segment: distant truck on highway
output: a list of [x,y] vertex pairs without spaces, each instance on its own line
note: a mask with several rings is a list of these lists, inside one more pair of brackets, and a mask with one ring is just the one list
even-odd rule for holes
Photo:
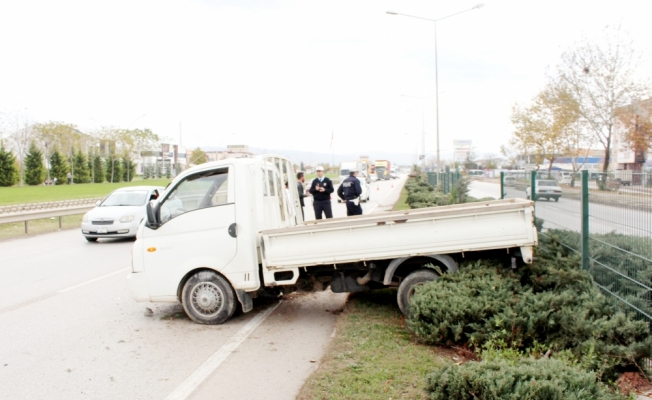
[[386,160],[376,160],[375,163],[375,172],[378,177],[379,180],[385,180],[390,179],[391,165],[390,161]]
[[624,186],[628,186],[632,185],[633,177],[633,171],[631,170],[616,170],[615,172],[614,170],[613,178],[618,181]]
[[350,176],[349,175],[351,170],[354,170],[358,172],[358,177],[361,178],[361,176],[366,176],[366,163],[359,161],[348,161],[346,162],[342,162],[340,166],[340,170],[339,175],[340,182]]
[[131,271],[127,278],[127,286],[131,296],[138,302],[181,302],[185,311],[193,321],[203,324],[219,324],[229,319],[239,306],[245,313],[253,308],[253,299],[262,294],[276,295],[296,291],[321,291],[330,287],[333,292],[356,292],[396,286],[399,307],[405,313],[415,287],[438,278],[440,273],[455,273],[459,262],[471,252],[499,250],[509,263],[516,257],[526,263],[532,262],[533,248],[537,243],[533,203],[523,199],[500,200],[303,222],[291,161],[279,156],[265,155],[251,158],[230,159],[198,165],[185,171],[174,179],[161,197],[147,204],[147,218],[140,226],[133,246]]

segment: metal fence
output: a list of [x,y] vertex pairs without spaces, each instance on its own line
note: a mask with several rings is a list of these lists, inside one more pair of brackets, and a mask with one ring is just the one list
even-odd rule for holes
[[463,176],[458,172],[428,172],[427,175],[429,184],[435,187],[439,187],[440,183],[441,183],[440,189],[446,194],[450,193],[452,189]]
[[627,310],[634,311],[638,317],[652,323],[652,173],[628,171],[617,171],[606,174],[584,171],[577,173],[555,171],[547,172],[501,172],[501,198],[526,197],[534,200],[538,227],[542,236],[555,234],[564,246],[581,255],[582,267],[590,272],[595,282],[603,292],[620,300]]

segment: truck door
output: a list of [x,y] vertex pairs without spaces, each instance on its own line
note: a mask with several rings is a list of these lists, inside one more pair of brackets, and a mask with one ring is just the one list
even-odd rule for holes
[[160,221],[162,225],[156,230],[145,228],[141,238],[144,242],[148,281],[152,297],[176,295],[178,285],[183,276],[190,270],[203,267],[220,271],[225,268],[234,257],[237,251],[237,237],[235,206],[235,192],[233,186],[233,168],[222,167],[219,169],[200,172],[188,176],[167,191],[160,205]]

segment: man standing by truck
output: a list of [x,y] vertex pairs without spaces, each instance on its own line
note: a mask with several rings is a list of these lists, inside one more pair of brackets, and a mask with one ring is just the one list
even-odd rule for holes
[[313,196],[313,206],[316,220],[322,220],[322,211],[327,219],[333,218],[332,212],[330,195],[334,190],[333,185],[330,179],[324,176],[324,168],[321,166],[316,167],[317,177],[313,180],[309,191]]
[[305,196],[305,192],[303,184],[305,181],[304,173],[302,172],[298,172],[296,176],[297,178],[297,187],[303,219],[305,220],[304,209],[305,205],[304,200]]
[[345,202],[347,209],[347,216],[362,215],[362,209],[360,205],[360,196],[362,192],[360,183],[356,175],[357,171],[351,170],[349,174],[349,177],[342,181],[338,190],[338,196]]

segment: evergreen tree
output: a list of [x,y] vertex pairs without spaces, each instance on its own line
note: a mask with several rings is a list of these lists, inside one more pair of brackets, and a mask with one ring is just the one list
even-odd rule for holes
[[94,173],[93,156],[89,153],[86,158],[87,169],[89,178],[89,182],[94,182]]
[[120,159],[113,155],[106,159],[106,182],[120,182],[122,177],[122,171]]
[[70,170],[67,160],[63,157],[59,151],[55,148],[50,157],[50,179],[56,179],[56,185],[61,185],[67,183],[67,174]]
[[171,164],[167,163],[165,169],[165,174],[166,178],[170,179],[171,177]]
[[97,155],[93,158],[94,178],[94,183],[101,183],[105,181],[104,167],[102,158],[98,155]]
[[0,186],[5,187],[14,185],[17,181],[18,171],[15,166],[16,162],[16,158],[11,151],[5,149],[2,143],[0,143]]
[[124,182],[130,182],[134,178],[136,166],[129,156],[126,156],[122,158],[122,168],[123,172],[122,174],[122,178]]
[[29,185],[38,185],[42,184],[44,180],[45,170],[42,153],[33,141],[30,145],[29,150],[25,157],[25,182]]
[[74,158],[74,164],[73,179],[74,183],[89,183],[90,181],[88,167],[86,157],[79,149]]

